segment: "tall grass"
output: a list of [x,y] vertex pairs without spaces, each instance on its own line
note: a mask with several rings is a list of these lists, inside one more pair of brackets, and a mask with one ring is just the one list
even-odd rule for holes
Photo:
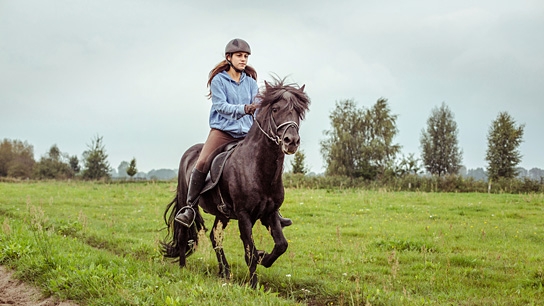
[[[85,182],[30,182],[26,183],[0,183],[0,222],[2,226],[0,237],[0,263],[16,270],[17,277],[40,286],[46,294],[72,299],[87,305],[285,305],[299,304],[320,305],[460,305],[539,305],[544,298],[544,196],[540,194],[515,195],[508,194],[400,192],[372,191],[357,189],[287,189],[282,214],[293,219],[294,224],[284,230],[289,243],[288,251],[270,268],[259,267],[259,290],[251,290],[246,285],[248,277],[236,221],[232,221],[224,232],[223,246],[232,267],[232,281],[226,281],[217,277],[218,268],[213,249],[205,236],[195,254],[188,258],[187,268],[182,269],[159,254],[159,242],[164,236],[162,216],[165,206],[174,195],[175,183],[100,184]],[[259,249],[271,250],[273,243],[267,230],[258,223],[254,227],[254,238]],[[212,217],[205,214],[207,225],[212,226]]]

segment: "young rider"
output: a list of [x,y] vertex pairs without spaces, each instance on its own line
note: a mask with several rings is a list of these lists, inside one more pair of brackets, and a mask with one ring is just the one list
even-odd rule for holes
[[[209,166],[208,160],[214,157],[216,149],[231,142],[246,136],[253,122],[253,114],[256,108],[256,104],[252,103],[258,92],[258,86],[256,82],[257,74],[255,70],[247,64],[251,50],[249,44],[241,39],[233,39],[225,46],[225,59],[211,70],[207,84],[210,89],[208,96],[212,101],[209,120],[211,130],[191,173],[187,195],[187,205],[181,209],[174,219],[187,227],[191,226],[195,217],[194,207],[197,203],[206,178]],[[282,227],[292,225],[292,220],[279,216]]]

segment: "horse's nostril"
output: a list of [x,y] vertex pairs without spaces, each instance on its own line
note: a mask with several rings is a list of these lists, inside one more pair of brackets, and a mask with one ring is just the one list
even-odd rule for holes
[[300,138],[298,137],[291,137],[285,136],[283,140],[283,143],[287,145],[292,145],[298,147],[300,144]]

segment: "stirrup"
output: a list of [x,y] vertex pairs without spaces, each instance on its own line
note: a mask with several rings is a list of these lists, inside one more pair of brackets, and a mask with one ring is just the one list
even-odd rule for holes
[[[194,222],[196,215],[196,213],[192,206],[185,206],[180,209],[174,219],[183,225],[188,228],[191,227]],[[192,211],[192,220],[189,221],[191,222],[186,222],[180,218],[177,217],[181,217],[179,216],[184,215],[186,211],[187,211],[190,210]]]

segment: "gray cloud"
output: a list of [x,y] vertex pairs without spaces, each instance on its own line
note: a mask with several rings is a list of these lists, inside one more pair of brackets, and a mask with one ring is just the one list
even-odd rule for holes
[[464,152],[464,163],[470,168],[485,166],[486,133],[490,124],[500,111],[507,111],[520,123],[526,123],[525,141],[521,146],[524,168],[544,167],[540,134],[544,129],[544,104],[539,101],[544,93],[541,83],[544,78],[544,41],[539,30],[544,28],[544,5],[537,1],[478,1],[458,1],[454,3],[385,1],[368,3],[354,1],[320,2],[310,1],[238,2],[202,1],[198,2],[162,1],[151,3],[140,1],[57,1],[50,3],[39,1],[3,1],[0,5],[0,137],[25,140],[34,145],[37,158],[55,144],[71,155],[83,153],[94,134],[103,135],[113,168],[135,156],[141,169],[175,168],[184,150],[194,143],[204,141],[208,131],[207,117],[210,103],[205,97],[208,71],[221,60],[223,47],[232,37],[241,37],[249,41],[254,51],[249,63],[258,69],[260,83],[274,73],[305,85],[313,102],[311,110],[302,126],[302,146],[312,170],[321,173],[323,166],[318,146],[324,131],[329,128],[328,116],[336,101],[353,98],[362,106],[370,107],[380,96],[389,99],[392,112],[398,114],[399,135],[396,140],[402,145],[404,154],[419,153],[419,136],[432,109],[444,101],[453,111],[460,130],[459,140]]

